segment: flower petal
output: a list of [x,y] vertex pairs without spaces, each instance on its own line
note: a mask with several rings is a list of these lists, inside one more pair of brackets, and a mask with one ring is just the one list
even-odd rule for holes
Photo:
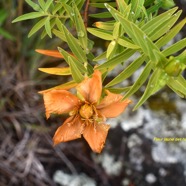
[[61,114],[70,112],[71,111],[78,105],[80,101],[76,96],[65,90],[52,90],[45,93],[43,93],[44,102],[46,111],[46,117],[49,118],[51,113]]
[[99,105],[96,107],[98,111],[107,118],[111,118],[116,117],[122,113],[128,105],[130,102],[131,104],[131,100],[127,99],[126,99],[123,101],[120,100],[124,97],[121,95],[112,93],[107,90],[106,92],[107,94],[101,102],[100,105]]
[[98,102],[98,101],[100,98],[102,90],[102,83],[101,76],[101,72],[97,70],[95,70],[92,76],[92,78],[87,78],[80,83],[76,88],[78,92],[82,95],[84,99],[90,103],[94,103]]
[[81,117],[76,117],[72,116],[68,118],[67,118],[65,122],[59,127],[55,133],[54,137],[53,138],[54,145],[56,145],[62,142],[65,142],[79,138],[81,138],[81,135],[84,129],[84,124],[80,118]]
[[86,140],[93,151],[99,153],[101,152],[104,146],[105,142],[110,126],[106,124],[94,123],[96,124],[90,123],[88,123],[85,127],[84,132],[83,130],[83,135]]

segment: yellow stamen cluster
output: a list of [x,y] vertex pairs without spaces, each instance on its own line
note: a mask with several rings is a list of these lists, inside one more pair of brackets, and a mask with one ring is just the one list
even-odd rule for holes
[[79,111],[79,113],[81,116],[82,117],[86,119],[87,119],[91,118],[94,112],[93,113],[93,109],[92,106],[88,104],[84,104],[83,107],[82,105]]

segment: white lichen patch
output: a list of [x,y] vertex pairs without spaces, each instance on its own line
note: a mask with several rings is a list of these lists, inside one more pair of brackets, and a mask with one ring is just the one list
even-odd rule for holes
[[125,178],[122,180],[122,185],[125,186],[129,186],[130,182],[129,179]]
[[131,109],[130,104],[128,108],[126,108],[126,109],[123,114],[122,114],[116,118],[110,119],[107,120],[107,123],[110,124],[111,128],[115,128],[116,126],[120,125],[122,129],[126,132],[132,129],[138,128],[139,127],[143,125],[143,122],[144,118],[148,117],[148,109],[147,111],[142,108],[140,108],[136,111],[131,113]]
[[167,175],[167,172],[164,168],[160,168],[159,171],[159,175],[163,177]]
[[137,166],[140,170],[142,166],[142,162],[144,161],[144,156],[141,149],[142,148],[136,147],[132,148],[130,150],[129,158],[130,156],[130,161],[132,164],[139,165]]
[[[186,140],[184,141],[186,134],[186,122],[185,124],[186,114],[185,116],[186,105],[185,101],[181,100],[182,99],[178,99],[174,102],[176,103],[176,108],[179,112],[181,114],[180,116],[180,120],[178,119],[174,113],[170,114],[169,115],[164,112],[154,112],[149,110],[149,115],[148,119],[146,116],[146,122],[144,126],[140,131],[145,137],[151,140],[152,140],[153,144],[154,144],[152,150],[152,157],[156,162],[165,163],[175,163],[182,162],[186,170]],[[156,138],[161,140],[155,140]]]
[[105,171],[108,175],[112,175],[116,176],[119,175],[122,169],[123,164],[122,161],[118,160],[116,161],[114,157],[114,156],[111,155],[107,153],[103,153],[98,156],[96,156],[93,154],[92,156],[94,160],[96,163],[100,163],[104,169]]
[[129,130],[137,128],[143,125],[144,118],[146,117],[146,113],[143,108],[139,108],[136,112],[135,110],[135,113],[132,113],[132,116],[130,112],[127,111],[129,110],[127,110],[124,115],[122,115],[120,116],[124,118],[119,118],[119,120],[121,124],[121,128],[125,131],[129,131]]
[[77,175],[73,175],[67,174],[60,170],[56,171],[53,178],[55,182],[61,185],[62,186],[96,186],[96,182],[92,179],[87,176],[88,175],[83,174]]
[[154,174],[150,173],[146,175],[145,179],[148,183],[152,184],[156,182],[157,179]]
[[140,139],[138,135],[134,134],[133,134],[129,137],[128,142],[127,144],[128,148],[132,148],[136,146],[138,146],[142,144],[142,140]]

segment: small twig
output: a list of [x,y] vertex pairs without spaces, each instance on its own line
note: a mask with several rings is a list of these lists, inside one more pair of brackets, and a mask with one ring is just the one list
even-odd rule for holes
[[22,129],[20,124],[15,117],[10,117],[10,121],[11,120],[13,124],[18,138],[21,139],[23,136]]
[[20,0],[18,3],[18,15],[22,15],[23,13],[23,0]]
[[29,173],[30,172],[32,171],[30,170],[31,168],[34,157],[34,155],[33,151],[30,151],[28,154],[28,156],[26,160],[25,159],[24,171],[22,175],[24,176],[22,177],[26,177]]
[[[72,163],[60,149],[59,147],[54,147],[56,148],[53,148],[56,154],[57,156],[58,154],[58,156],[66,165],[69,169],[73,175],[77,175],[78,174],[76,169]],[[50,145],[53,146],[53,144],[52,144],[50,136],[46,134],[45,136]]]
[[118,0],[116,0],[116,7],[118,10],[119,5],[118,7]]
[[86,28],[88,24],[88,12],[90,0],[87,0],[85,7],[84,16],[84,24]]

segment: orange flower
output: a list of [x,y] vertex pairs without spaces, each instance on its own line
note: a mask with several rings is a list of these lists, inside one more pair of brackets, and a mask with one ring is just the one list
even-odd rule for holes
[[61,114],[65,113],[69,113],[70,117],[57,129],[53,138],[54,145],[79,138],[81,138],[82,134],[94,152],[100,153],[104,145],[108,132],[110,125],[105,124],[106,118],[110,118],[115,117],[122,113],[131,101],[128,99],[121,101],[123,95],[114,94],[108,91],[106,91],[107,96],[104,97],[100,103],[99,102],[101,97],[102,89],[101,73],[97,69],[93,74],[92,78],[86,78],[76,87],[78,96],[82,99],[80,99],[66,90],[53,90],[43,93],[46,112],[46,117],[49,118],[51,113]]

